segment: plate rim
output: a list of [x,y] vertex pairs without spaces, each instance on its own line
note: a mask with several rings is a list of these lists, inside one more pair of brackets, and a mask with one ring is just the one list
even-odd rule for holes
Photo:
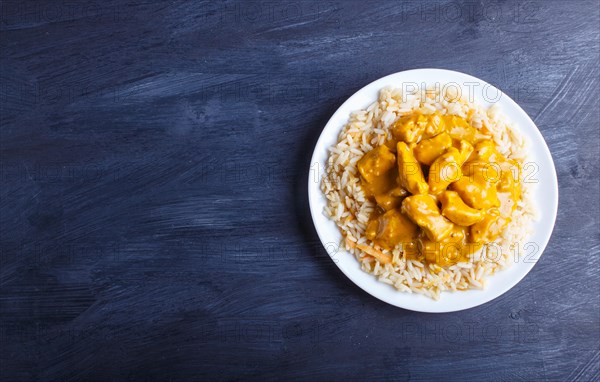
[[[409,306],[392,301],[377,294],[365,286],[351,274],[344,269],[339,261],[332,260],[345,276],[361,289],[381,301],[400,308],[413,311],[429,313],[445,313],[459,311],[473,308],[490,302],[503,295],[522,281],[538,262],[547,247],[555,226],[558,211],[559,189],[556,168],[548,145],[535,122],[520,105],[505,93],[495,86],[477,77],[461,72],[447,69],[429,68],[418,68],[392,73],[377,79],[365,85],[355,92],[342,103],[331,116],[321,131],[312,153],[309,165],[308,182],[308,190],[309,208],[312,221],[320,241],[327,252],[327,244],[315,217],[314,208],[317,202],[315,192],[322,194],[320,187],[322,176],[318,177],[318,183],[313,181],[312,167],[320,153],[317,149],[324,145],[322,141],[328,138],[325,133],[331,128],[330,124],[334,123],[338,116],[353,99],[377,84],[387,82],[392,78],[402,75],[418,74],[422,75],[428,72],[446,73],[472,80],[501,92],[501,98],[505,98],[515,111],[519,113],[535,128],[531,130],[536,136],[537,140],[543,143],[541,151],[550,167],[550,179],[552,183],[552,205],[543,207],[551,207],[550,214],[551,223],[543,236],[543,244],[539,246],[540,253],[533,263],[529,263],[524,273],[513,280],[509,284],[501,286],[499,290],[490,297],[475,304],[454,309],[433,309],[421,306]],[[377,282],[391,288],[394,293],[409,294],[377,280],[375,276],[361,270],[364,275],[373,279]],[[440,300],[436,301],[428,297],[420,296],[429,299],[435,303],[439,303],[444,297],[443,291]],[[452,293],[459,292],[467,297],[468,291],[457,291]],[[342,254],[351,254],[345,250],[341,250]],[[339,133],[344,125],[340,125],[337,131]],[[358,266],[358,262],[352,255],[352,259]],[[381,85],[377,91],[378,92],[386,85]],[[524,131],[517,126],[517,130]],[[489,276],[493,278],[496,274]],[[528,238],[534,235],[531,233]],[[335,227],[339,232],[339,227]]]

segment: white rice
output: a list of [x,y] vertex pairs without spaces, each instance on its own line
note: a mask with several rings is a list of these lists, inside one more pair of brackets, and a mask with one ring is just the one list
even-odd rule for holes
[[[531,222],[535,217],[530,185],[520,178],[523,197],[512,215],[512,221],[495,243],[496,247],[493,251],[490,244],[474,255],[470,261],[446,267],[423,264],[415,260],[405,260],[400,247],[391,251],[377,247],[366,239],[364,234],[369,217],[376,205],[366,198],[361,187],[356,162],[367,152],[384,143],[390,135],[389,129],[400,116],[417,112],[429,114],[437,111],[442,114],[461,116],[476,128],[486,127],[492,134],[499,151],[508,158],[525,164],[527,155],[525,139],[504,118],[496,104],[487,110],[464,99],[456,100],[454,94],[441,95],[427,91],[427,96],[420,92],[402,97],[401,89],[385,88],[380,91],[378,100],[363,110],[353,112],[338,138],[338,143],[329,149],[330,153],[321,187],[328,201],[324,213],[336,222],[346,239],[340,245],[354,255],[364,271],[373,274],[380,281],[388,284],[403,292],[422,294],[438,300],[442,291],[450,291],[485,288],[485,277],[509,266],[513,260],[512,244],[520,245],[530,233]],[[383,264],[354,246],[357,244],[367,244],[391,256],[392,264]],[[446,101],[454,98],[453,102]]]

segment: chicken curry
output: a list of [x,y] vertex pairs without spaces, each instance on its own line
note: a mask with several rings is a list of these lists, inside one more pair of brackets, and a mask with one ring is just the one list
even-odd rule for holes
[[502,155],[498,150],[489,131],[484,127],[476,129],[461,117],[448,115],[415,113],[400,118],[392,127],[390,136],[386,143],[369,151],[358,161],[357,166],[361,179],[361,185],[366,196],[377,204],[377,208],[370,217],[365,232],[366,238],[382,248],[391,250],[400,245],[406,257],[441,266],[447,266],[469,260],[470,255],[498,237],[511,220],[511,216],[521,198],[521,189],[518,181],[520,169],[518,163]]

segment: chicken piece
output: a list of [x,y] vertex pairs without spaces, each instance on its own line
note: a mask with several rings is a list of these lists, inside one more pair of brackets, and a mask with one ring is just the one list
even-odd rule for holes
[[465,204],[457,192],[451,191],[444,191],[439,197],[439,199],[442,204],[442,214],[455,224],[462,226],[470,226],[482,220],[485,216],[483,211],[472,208]]
[[502,164],[500,166],[501,172],[499,181],[497,185],[498,191],[503,192],[512,192],[515,186],[515,179],[511,170],[510,165]]
[[425,181],[422,170],[420,165],[414,156],[411,149],[403,142],[397,142],[397,157],[399,173],[399,179],[400,185],[404,187],[409,192],[413,194],[427,194],[429,187]]
[[414,155],[417,160],[421,163],[429,166],[433,163],[435,159],[444,153],[448,148],[452,146],[452,140],[447,133],[441,133],[432,138],[420,141],[414,149]]
[[509,217],[516,208],[522,196],[522,192],[519,181],[514,179],[519,177],[519,167],[517,163],[511,160],[509,160],[500,164],[501,171],[500,178],[497,184],[496,183],[497,194],[500,204],[499,210],[502,217]]
[[435,136],[444,131],[445,127],[445,118],[436,113],[431,115],[413,114],[399,118],[391,129],[392,135],[395,140],[403,141],[406,143],[414,143],[418,142],[423,138],[427,138]]
[[377,178],[381,176],[394,167],[396,160],[395,155],[386,146],[382,145],[366,153],[357,163],[358,170],[365,181],[371,183]]
[[[477,187],[472,187],[467,192],[472,191],[471,198],[473,203],[479,203],[483,208],[496,207],[500,207],[500,212],[502,216],[509,216],[516,207],[518,202],[521,198],[521,189],[518,181],[520,174],[520,168],[517,162],[513,160],[509,160],[497,150],[495,143],[491,140],[484,140],[477,143],[469,161],[463,167],[463,172],[468,175],[471,181]],[[456,188],[466,188],[466,184],[457,182]],[[494,185],[497,190],[493,190]],[[468,205],[470,203],[465,199]]]
[[432,196],[425,194],[420,195],[413,195],[408,197],[403,200],[401,210],[413,221],[422,228],[429,239],[433,241],[440,242],[449,235],[454,226],[449,220],[442,216],[436,203]]
[[402,200],[408,193],[406,190],[400,187],[396,187],[385,193],[375,195],[375,200],[378,205],[385,210],[388,211],[392,209],[397,208],[401,205]]
[[428,181],[431,193],[436,195],[445,190],[448,186],[450,184],[460,179],[462,175],[461,167],[470,156],[473,151],[473,146],[465,140],[461,140],[458,149],[451,147],[443,154],[438,157],[431,166],[429,172],[429,177]]
[[470,241],[474,243],[483,244],[491,242],[495,240],[509,223],[511,218],[502,217],[498,209],[496,208],[490,208],[487,212],[483,220],[474,224],[470,228]]
[[429,177],[428,181],[430,193],[436,195],[445,190],[449,184],[460,179],[462,175],[461,167],[462,165],[462,155],[456,148],[452,147],[447,149],[445,153],[439,156],[430,167],[429,172]]
[[372,241],[376,238],[378,230],[379,224],[378,218],[372,218],[372,219],[368,221],[365,231],[365,237],[370,240]]
[[440,115],[436,113],[428,116],[428,120],[423,137],[433,137],[439,134],[444,131],[445,127],[445,121]]
[[519,182],[519,178],[520,170],[519,166],[517,162],[513,160],[508,160],[500,164],[501,173],[499,181],[497,187],[498,192],[506,192],[510,193],[512,198],[514,199],[515,203],[521,198],[521,190]]
[[500,206],[500,202],[497,195],[496,183],[498,182],[499,176],[496,167],[493,163],[468,162],[463,167],[464,175],[458,180],[450,185],[450,189],[457,192],[463,201],[470,207],[481,210]]
[[454,226],[448,236],[441,242],[434,242],[424,238],[420,238],[420,250],[426,262],[430,264],[436,264],[440,266],[448,266],[453,265],[459,262],[468,260],[469,249],[470,247],[466,242],[467,228],[458,226]]
[[396,154],[396,150],[397,140],[396,140],[392,138],[385,141],[384,144],[392,153]]
[[465,140],[469,142],[474,142],[477,134],[477,130],[473,127],[464,119],[460,117],[456,116],[448,116],[444,116],[446,130],[452,139],[461,140]]
[[461,160],[460,164],[461,166],[470,159],[470,157],[474,150],[474,147],[468,142],[462,139],[459,143],[459,149],[458,149],[461,155]]
[[391,129],[391,132],[394,139],[408,143],[418,142],[420,139],[427,126],[427,117],[420,114],[414,114],[402,117],[395,122]]
[[492,162],[494,163],[507,160],[498,152],[494,143],[492,140],[483,140],[475,144],[474,149],[472,156],[472,161],[488,162]]
[[419,239],[419,249],[422,257],[428,264],[435,264],[439,266],[450,266],[460,262],[464,262],[469,261],[469,256],[481,249],[482,245],[474,243],[469,243],[467,239],[468,227],[455,226],[449,236],[441,242],[435,242],[431,241],[426,238]]
[[392,169],[380,176],[374,177],[370,183],[363,181],[361,185],[366,197],[374,198],[378,195],[384,195],[388,193],[393,189],[398,186],[398,173],[397,168],[395,165]]
[[397,209],[392,209],[377,218],[370,221],[365,232],[367,238],[383,248],[390,250],[394,249],[399,244],[410,243],[414,241],[418,231],[418,227],[408,218]]

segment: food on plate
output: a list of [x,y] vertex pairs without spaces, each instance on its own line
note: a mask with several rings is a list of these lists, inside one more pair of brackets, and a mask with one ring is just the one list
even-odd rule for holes
[[525,142],[494,106],[487,109],[457,97],[451,100],[438,90],[403,94],[400,89],[386,88],[380,91],[379,100],[365,109],[352,113],[336,144],[332,147],[321,187],[328,201],[325,213],[336,222],[343,235],[343,246],[357,257],[362,269],[377,276],[380,281],[390,284],[402,291],[421,293],[437,299],[442,291],[483,288],[485,277],[509,265],[510,245],[525,237],[534,214],[528,186],[522,179],[522,167],[526,159]]

